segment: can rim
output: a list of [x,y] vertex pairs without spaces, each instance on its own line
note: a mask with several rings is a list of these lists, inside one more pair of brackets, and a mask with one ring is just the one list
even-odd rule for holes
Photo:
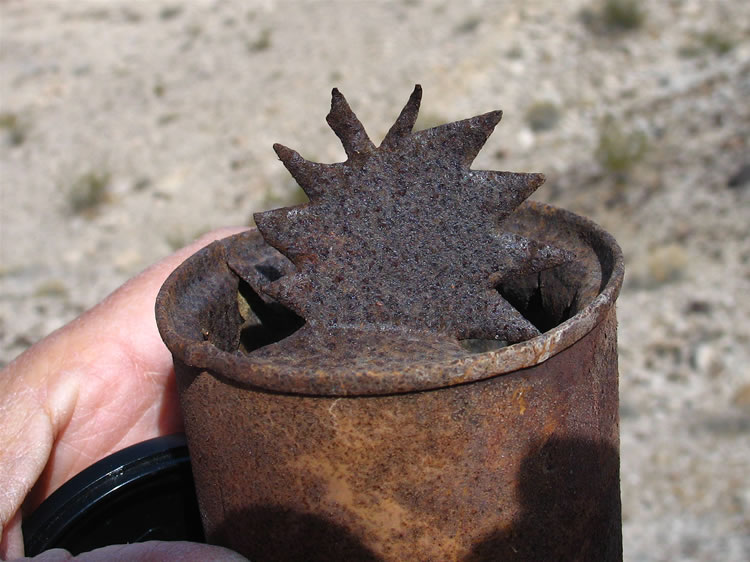
[[[182,303],[178,296],[186,282],[197,282],[211,274],[210,268],[225,261],[227,248],[249,234],[244,232],[215,242],[190,257],[172,273],[162,286],[156,301],[156,317],[159,330],[176,363],[207,371],[229,383],[276,392],[331,396],[376,395],[423,391],[473,382],[538,365],[579,341],[604,319],[613,307],[622,285],[624,270],[622,251],[613,236],[591,220],[560,208],[529,200],[520,207],[524,212],[556,221],[577,233],[579,242],[594,250],[601,268],[602,280],[598,294],[572,317],[537,337],[493,351],[467,355],[458,359],[437,362],[421,361],[399,369],[373,373],[372,368],[358,376],[347,376],[345,381],[334,373],[317,372],[307,373],[294,372],[282,365],[255,360],[250,355],[220,349],[209,341],[187,336],[181,328],[189,318],[179,316]],[[232,277],[236,275],[224,266],[219,274]],[[195,308],[194,300],[189,306]]]

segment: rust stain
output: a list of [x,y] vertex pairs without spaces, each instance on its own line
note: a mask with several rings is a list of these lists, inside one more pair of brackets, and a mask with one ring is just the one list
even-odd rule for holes
[[525,411],[526,411],[527,405],[526,401],[524,397],[524,394],[527,389],[522,387],[515,391],[513,398],[518,404],[519,410],[519,415],[524,415]]

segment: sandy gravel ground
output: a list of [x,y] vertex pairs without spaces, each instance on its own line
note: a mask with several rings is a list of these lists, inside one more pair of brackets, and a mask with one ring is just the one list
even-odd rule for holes
[[294,184],[270,148],[274,141],[290,145],[308,158],[327,162],[344,160],[344,152],[324,122],[333,85],[340,87],[374,139],[381,139],[417,82],[425,88],[421,125],[435,125],[499,108],[506,114],[474,167],[545,172],[549,179],[534,197],[588,216],[616,235],[626,254],[627,279],[618,303],[622,416],[622,482],[625,558],[630,561],[742,561],[750,559],[750,287],[750,3],[731,0],[676,0],[644,3],[643,19],[634,29],[621,30],[605,18],[601,0],[412,1],[82,1],[0,0],[0,365],[105,296],[131,275],[212,227],[249,223],[253,212],[285,204],[297,197]]

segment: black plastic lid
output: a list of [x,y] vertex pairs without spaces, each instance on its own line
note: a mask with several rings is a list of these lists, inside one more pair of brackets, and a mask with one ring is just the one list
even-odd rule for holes
[[23,530],[26,555],[33,556],[52,548],[63,548],[75,555],[108,545],[159,540],[182,540],[205,542],[194,489],[190,463],[184,434],[175,434],[145,441],[117,452],[97,462],[72,478],[46,499],[23,523]]

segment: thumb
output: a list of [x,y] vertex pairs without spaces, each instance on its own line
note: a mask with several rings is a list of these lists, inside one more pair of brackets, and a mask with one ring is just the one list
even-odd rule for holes
[[65,550],[55,549],[47,551],[33,558],[26,558],[20,559],[32,562],[144,562],[182,561],[209,562],[247,562],[246,558],[237,553],[222,547],[211,545],[181,541],[170,542],[162,541],[151,541],[124,545],[112,545],[81,554],[75,557]]

